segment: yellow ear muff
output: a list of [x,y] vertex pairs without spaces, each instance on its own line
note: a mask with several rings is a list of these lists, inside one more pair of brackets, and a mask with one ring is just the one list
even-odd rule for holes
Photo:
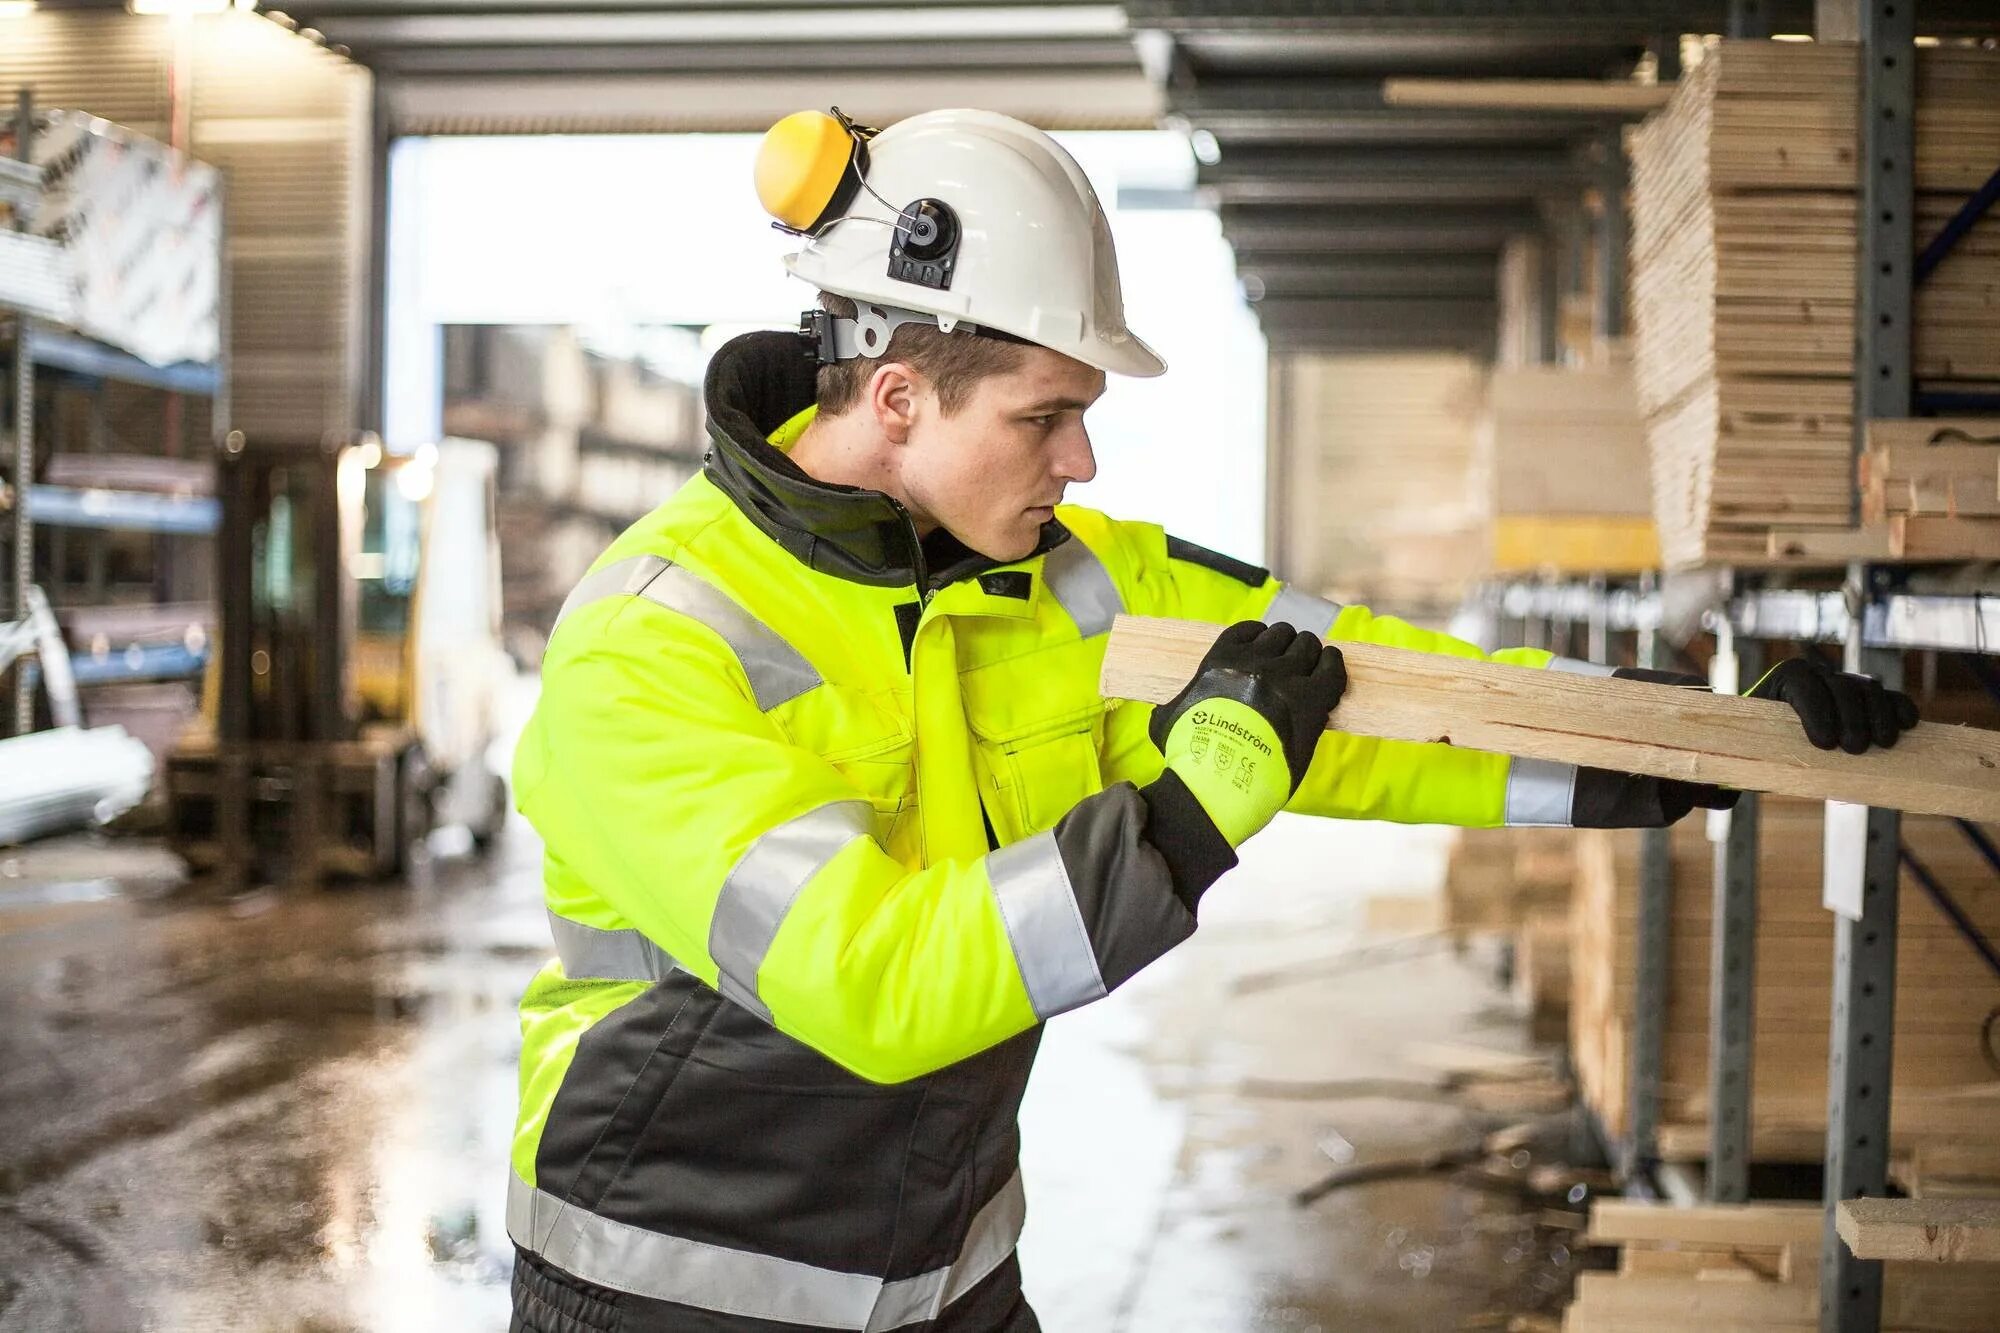
[[814,231],[837,205],[843,207],[859,184],[860,174],[855,168],[858,142],[863,138],[841,120],[821,111],[800,111],[782,118],[764,136],[755,161],[755,182],[760,203],[780,224],[794,231]]

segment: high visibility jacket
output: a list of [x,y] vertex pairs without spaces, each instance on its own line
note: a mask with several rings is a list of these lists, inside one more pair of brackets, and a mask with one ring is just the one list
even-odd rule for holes
[[[1190,903],[1235,858],[1147,738],[1148,705],[1106,702],[1097,690],[1106,632],[1119,611],[1213,621],[1282,620],[1325,635],[1474,658],[1477,648],[1355,606],[1342,607],[1144,525],[1064,506],[1030,557],[1003,565],[916,535],[902,509],[881,495],[812,481],[782,453],[810,416],[814,370],[787,333],[735,339],[714,357],[705,393],[715,444],[706,471],[618,539],[572,596],[549,642],[541,699],[516,756],[516,798],[545,840],[547,904],[559,956],[528,987],[508,1229],[542,1274],[555,1269],[619,1308],[624,1327],[948,1328],[955,1301],[1009,1261],[1023,1214],[1014,1119],[1042,1021],[1102,996],[1195,930]],[[1575,771],[1465,750],[1328,733],[1290,808],[1315,815],[1475,826],[1567,822]],[[1543,666],[1550,655],[1521,649],[1503,658]]]

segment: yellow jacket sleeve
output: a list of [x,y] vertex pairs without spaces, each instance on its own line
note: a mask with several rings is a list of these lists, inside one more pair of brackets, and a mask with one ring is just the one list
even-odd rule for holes
[[[1382,740],[1329,731],[1317,748],[1308,774],[1287,808],[1295,812],[1335,817],[1482,827],[1511,823],[1566,824],[1575,771],[1567,766],[1543,764],[1442,745]],[[1519,648],[1487,654],[1470,643],[1356,606],[1342,606],[1292,588],[1265,571],[1173,539],[1149,524],[1109,524],[1126,563],[1128,609],[1134,614],[1179,617],[1224,625],[1245,619],[1282,620],[1332,641],[1367,642],[1432,653],[1542,668],[1557,663],[1547,651]],[[1149,780],[1163,762],[1145,733],[1151,705],[1123,704],[1114,709],[1106,729],[1106,779]]]
[[927,1074],[1000,1042],[1051,1015],[1100,997],[1194,929],[1159,851],[1143,840],[1146,804],[1129,786],[1108,790],[1080,804],[1053,829],[980,858],[912,869],[882,849],[871,804],[832,764],[788,739],[778,718],[759,710],[728,644],[701,623],[637,598],[620,598],[581,610],[556,639],[544,669],[544,693],[516,757],[517,800],[545,840],[552,925],[569,975],[594,975],[590,957],[658,950],[664,967],[682,967],[862,1077],[889,1083]]

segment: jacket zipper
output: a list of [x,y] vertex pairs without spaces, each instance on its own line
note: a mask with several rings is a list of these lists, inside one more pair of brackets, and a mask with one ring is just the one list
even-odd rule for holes
[[931,587],[926,558],[912,518],[905,506],[892,497],[884,496],[894,511],[902,521],[912,557],[912,567],[915,578],[915,586],[921,606],[927,607],[937,591]]

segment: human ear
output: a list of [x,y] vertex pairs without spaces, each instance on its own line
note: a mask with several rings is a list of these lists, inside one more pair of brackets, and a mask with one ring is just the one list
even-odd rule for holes
[[914,425],[923,388],[921,376],[912,368],[899,361],[882,365],[871,378],[868,387],[869,405],[884,436],[898,444],[906,443]]

